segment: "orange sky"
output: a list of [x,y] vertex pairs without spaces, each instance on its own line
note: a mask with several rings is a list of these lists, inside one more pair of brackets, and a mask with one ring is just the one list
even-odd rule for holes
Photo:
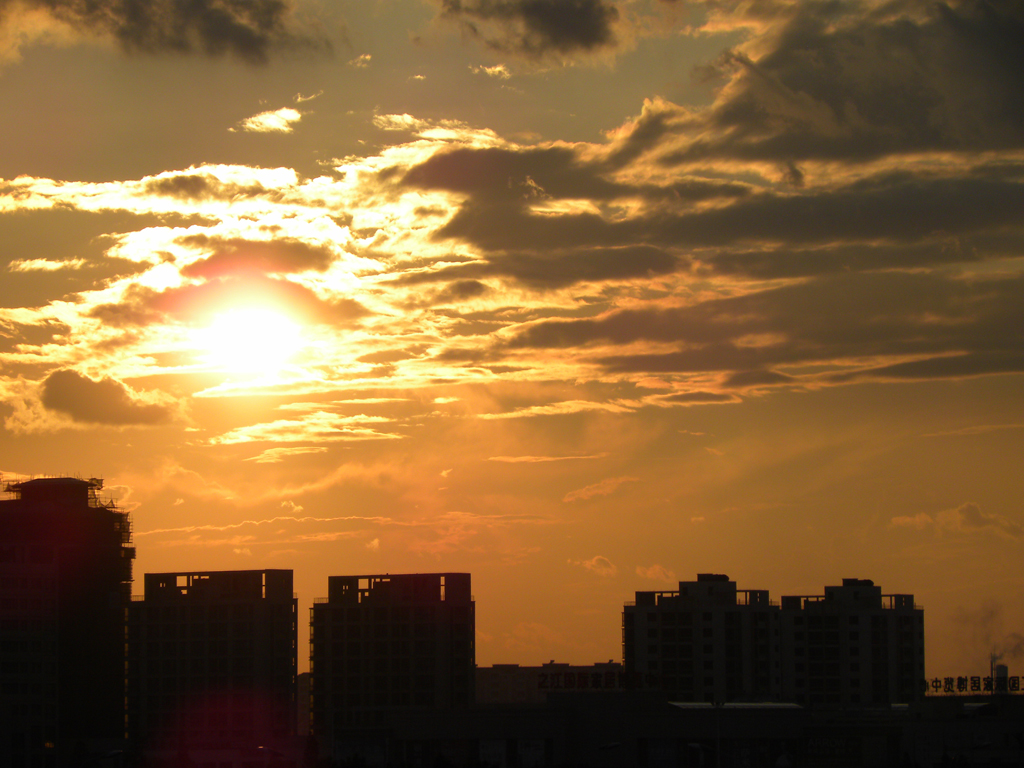
[[480,664],[620,660],[620,606],[638,590],[670,589],[699,572],[728,573],[741,588],[814,595],[845,577],[872,578],[887,593],[913,593],[925,608],[928,675],[984,674],[994,652],[1016,672],[1024,660],[1024,517],[1019,466],[1024,455],[1024,39],[1024,13],[1015,4],[687,0],[343,0],[249,3],[232,12],[215,3],[151,3],[152,18],[124,17],[120,3],[0,0],[0,298],[0,467],[6,480],[48,473],[103,477],[113,497],[133,512],[138,572],[293,567],[303,612],[331,574],[462,570],[473,573]]

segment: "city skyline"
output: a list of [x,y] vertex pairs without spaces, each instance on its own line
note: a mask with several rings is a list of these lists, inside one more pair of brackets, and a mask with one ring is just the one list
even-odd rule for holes
[[987,674],[994,654],[1018,673],[1024,654],[1023,570],[1024,322],[1024,181],[1024,13],[1016,3],[744,2],[729,0],[422,0],[154,3],[130,16],[123,3],[0,2],[0,139],[9,150],[0,157],[0,469],[5,483],[38,476],[98,477],[133,519],[138,573],[293,568],[303,611],[336,573],[473,573],[478,664],[605,661],[622,644],[617,617],[634,592],[668,590],[697,573],[726,573],[744,588],[792,596],[857,577],[914,597],[926,609],[927,677]]

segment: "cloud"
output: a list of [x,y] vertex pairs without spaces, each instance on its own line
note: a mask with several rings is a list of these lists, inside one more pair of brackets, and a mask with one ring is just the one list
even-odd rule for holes
[[719,393],[699,390],[697,391],[681,392],[665,396],[659,399],[663,402],[686,406],[697,405],[731,403],[740,402],[740,398],[728,393]]
[[934,519],[926,513],[922,512],[912,516],[899,516],[895,517],[890,520],[890,525],[894,527],[909,528],[920,530],[931,527],[934,523]]
[[440,0],[442,18],[457,22],[466,33],[493,49],[512,52],[535,58],[551,54],[566,54],[591,51],[615,44],[614,26],[620,16],[616,7],[605,0]]
[[223,445],[259,442],[307,442],[320,443],[402,439],[402,435],[380,431],[372,426],[391,422],[389,418],[360,415],[356,416],[343,416],[325,411],[304,414],[299,419],[285,419],[239,427],[209,439],[209,445]]
[[677,575],[672,571],[667,569],[660,565],[656,564],[649,567],[636,566],[636,574],[643,578],[670,583],[676,583],[679,581]]
[[492,254],[483,260],[405,276],[396,279],[394,283],[405,286],[444,281],[471,282],[465,278],[506,277],[515,280],[534,290],[552,290],[584,282],[599,282],[653,277],[674,272],[685,263],[682,259],[662,249],[645,246],[619,248],[555,249],[544,252],[508,252]]
[[27,260],[17,259],[11,261],[8,265],[8,270],[12,272],[51,272],[63,270],[76,270],[80,269],[88,263],[84,259],[77,258],[73,259],[60,261],[45,259],[31,259]]
[[42,36],[48,27],[38,20],[38,14],[47,14],[51,26],[112,38],[128,53],[199,53],[211,56],[231,55],[250,64],[264,64],[273,51],[296,49],[330,51],[327,40],[300,31],[293,18],[291,4],[280,0],[150,0],[146,2],[125,2],[121,0],[102,0],[86,3],[73,0],[0,0],[0,23],[4,26],[17,25],[26,13],[37,15],[37,36]]
[[511,73],[504,64],[499,64],[492,66],[476,66],[470,65],[469,69],[475,74],[483,74],[490,77],[505,80],[511,78]]
[[578,460],[588,460],[604,458],[608,456],[607,452],[598,454],[581,456],[500,456],[488,457],[488,461],[507,463],[539,463],[556,462]]
[[623,483],[633,482],[637,482],[640,478],[624,476],[623,477],[607,478],[595,484],[567,493],[563,498],[563,502],[572,502],[580,500],[588,500],[596,496],[606,496],[611,494],[617,490]]
[[583,401],[565,401],[543,405],[530,406],[503,413],[491,413],[479,414],[477,418],[488,420],[532,417],[550,415],[564,415],[592,411],[601,411],[613,413],[626,413],[634,411],[638,403]]
[[763,33],[743,48],[727,52],[718,60],[719,74],[730,80],[703,126],[670,159],[679,162],[731,158],[788,163],[815,160],[861,162],[894,154],[938,150],[954,151],[1020,147],[1024,138],[1024,110],[1020,98],[1024,83],[1024,11],[1015,3],[999,4],[964,0],[938,4],[847,2],[840,5],[816,2],[779,4],[761,18]]
[[372,59],[372,54],[364,53],[350,60],[348,64],[353,67],[362,69],[367,68],[370,66]]
[[302,455],[321,453],[326,452],[328,449],[324,447],[310,446],[302,447],[282,447],[266,449],[256,456],[245,460],[257,463],[280,463],[289,458]]
[[201,257],[181,268],[181,274],[190,278],[227,278],[237,274],[256,273],[296,273],[311,270],[321,272],[326,271],[337,258],[335,251],[327,243],[313,243],[282,237],[264,241],[252,240],[240,237],[230,238],[213,236],[204,233],[187,235],[177,238],[176,243],[203,253]]
[[[99,304],[88,310],[89,316],[117,326],[150,325],[159,320],[201,324],[210,322],[217,312],[229,307],[270,306],[304,324],[331,324],[339,327],[352,323],[368,314],[368,309],[354,299],[319,294],[302,284],[287,279],[266,276],[257,269],[250,271],[243,266],[248,259],[246,250],[234,251],[229,250],[214,253],[208,260],[201,260],[193,266],[183,268],[182,272],[210,278],[202,282],[190,282],[160,291],[133,284],[115,302]],[[299,246],[292,249],[270,246],[263,248],[257,246],[252,249],[253,265],[270,264],[276,259],[282,272],[292,268],[288,264],[316,262],[321,257],[315,249]]]
[[[852,370],[824,375],[813,382],[839,384],[859,379],[907,379],[950,378],[1024,371],[1016,328],[1024,327],[1024,309],[1017,299],[1024,283],[1018,275],[971,279],[933,274],[898,273],[868,274],[831,277],[699,302],[686,307],[663,309],[654,307],[613,311],[596,318],[542,321],[521,327],[509,337],[509,347],[554,349],[584,347],[600,343],[624,346],[644,342],[679,345],[677,350],[602,355],[596,360],[610,372],[676,373],[765,371],[784,365],[844,362]],[[760,384],[793,384],[806,380],[785,373],[786,379],[761,375]],[[891,365],[877,366],[880,355],[891,359]]]
[[584,561],[568,560],[569,564],[582,567],[604,577],[608,577],[616,575],[618,570],[616,566],[605,557],[599,555]]
[[935,519],[938,526],[950,530],[964,532],[970,532],[990,530],[1008,538],[1019,540],[1024,539],[1024,526],[1017,522],[996,514],[983,512],[976,504],[966,503],[955,509],[942,511],[937,514]]
[[913,516],[899,516],[891,519],[890,524],[894,527],[910,528],[918,530],[934,529],[936,532],[971,533],[983,531],[990,531],[1009,539],[1024,540],[1024,525],[1007,517],[992,513],[983,512],[975,503],[966,503],[954,509],[943,510],[933,516],[923,512]]
[[1009,430],[1017,430],[1024,429],[1024,423],[1012,423],[1008,424],[999,424],[973,425],[954,430],[940,432],[930,433],[921,436],[925,437],[964,436],[978,435]]
[[119,426],[151,426],[166,423],[174,419],[178,409],[164,398],[136,393],[118,380],[106,377],[96,380],[70,369],[63,369],[50,373],[42,383],[41,401],[46,408],[70,416],[75,422]]
[[293,125],[301,120],[303,113],[293,108],[284,107],[277,110],[263,112],[243,120],[231,131],[238,130],[248,132],[271,133],[290,133],[293,129]]

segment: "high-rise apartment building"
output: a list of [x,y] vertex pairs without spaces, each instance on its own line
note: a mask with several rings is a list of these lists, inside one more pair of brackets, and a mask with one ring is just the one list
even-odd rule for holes
[[637,592],[635,601],[623,609],[623,656],[627,678],[638,679],[644,687],[661,689],[671,698],[683,701],[727,702],[776,700],[780,689],[778,606],[771,603],[766,590],[738,590],[735,582],[719,574],[698,574],[697,581],[679,583],[679,591]]
[[824,596],[789,596],[775,604],[765,590],[740,590],[725,575],[699,574],[696,582],[680,582],[678,592],[637,592],[635,601],[626,605],[623,612],[623,656],[627,679],[639,678],[646,688],[662,689],[669,697],[680,701],[733,702],[782,701],[817,707],[860,707],[917,701],[921,698],[924,675],[924,611],[915,605],[913,595],[884,595],[870,580],[844,579],[842,585],[826,587]]
[[4,485],[8,498],[0,501],[0,766],[54,768],[85,763],[91,757],[124,745],[124,637],[125,611],[130,598],[134,552],[129,515],[111,501],[100,500],[101,479],[41,478]]
[[915,605],[913,594],[884,595],[869,579],[844,579],[841,586],[827,586],[823,596],[784,596],[781,601],[780,624],[781,630],[783,698],[796,703],[819,706],[866,706],[919,701],[923,695],[922,682],[925,678],[924,661],[924,626],[923,609]]
[[286,743],[294,736],[297,659],[297,607],[291,570],[251,570],[144,574],[144,599],[133,598],[128,615],[128,733],[134,749],[153,754],[191,750],[268,748]]
[[328,577],[328,598],[315,600],[311,610],[311,661],[312,729],[323,750],[331,751],[344,732],[384,727],[396,710],[454,710],[472,706],[474,694],[475,642],[475,610],[469,573],[389,574]]

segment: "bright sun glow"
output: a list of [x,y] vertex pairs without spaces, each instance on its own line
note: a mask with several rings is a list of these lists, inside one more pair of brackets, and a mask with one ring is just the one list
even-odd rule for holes
[[229,372],[267,375],[278,372],[302,344],[302,335],[299,326],[283,315],[272,310],[253,308],[232,310],[218,315],[208,327],[200,332],[201,345],[205,348],[208,363],[217,368]]

